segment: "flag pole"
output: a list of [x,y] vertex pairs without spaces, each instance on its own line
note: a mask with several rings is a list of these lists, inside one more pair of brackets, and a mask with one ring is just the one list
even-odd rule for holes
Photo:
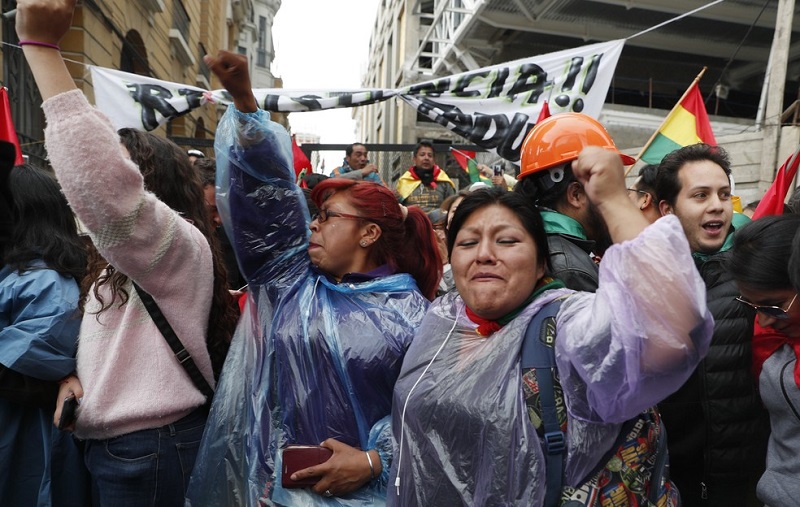
[[658,134],[674,112],[677,110],[692,88],[692,87],[696,85],[703,76],[707,69],[705,65],[683,94],[669,113],[651,136],[635,158],[634,163],[627,167],[625,174],[626,178],[636,163],[639,161],[641,157],[653,142]]
[[455,152],[461,155],[467,159],[473,160],[477,160],[473,157],[470,156],[466,153],[460,150],[456,149],[452,147],[449,147],[449,150],[453,152]]
[[[462,155],[465,159],[468,167],[462,167],[463,170],[467,172],[470,176],[470,179],[472,182],[473,176],[470,172],[469,167],[469,161],[473,161],[475,164],[475,169],[477,172],[477,177],[479,182],[481,178],[487,178],[482,175],[480,170],[478,167],[477,158],[470,156],[466,153],[460,150],[454,148],[450,145],[449,149],[452,153]],[[460,166],[460,162],[456,159],[459,164]]]

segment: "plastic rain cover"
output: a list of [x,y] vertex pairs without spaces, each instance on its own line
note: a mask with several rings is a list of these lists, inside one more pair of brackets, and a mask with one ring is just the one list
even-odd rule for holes
[[[254,505],[380,505],[385,502],[386,484],[392,453],[390,415],[392,390],[411,339],[428,305],[409,274],[397,274],[358,284],[335,284],[312,267],[307,253],[309,216],[302,192],[294,185],[290,140],[284,128],[268,120],[267,112],[243,114],[231,107],[221,120],[216,136],[218,206],[241,268],[249,284],[249,298],[233,340],[215,397],[189,488],[187,506]],[[326,498],[304,489],[284,489],[280,486],[281,450],[287,444],[317,444],[332,437],[354,447],[379,450],[384,471],[381,477],[347,496]]]
[[[523,395],[519,354],[526,327],[535,313],[547,302],[570,291],[563,289],[544,292],[507,326],[486,339],[475,332],[476,326],[465,316],[463,299],[451,293],[433,303],[407,354],[394,393],[393,429],[398,446],[389,482],[388,505],[509,505],[542,506],[545,491],[544,458],[541,443],[529,420]],[[575,292],[566,299],[557,316],[556,358],[568,412],[564,487],[577,487],[611,447],[623,422],[654,405],[682,385],[706,353],[713,328],[713,319],[705,304],[705,287],[693,264],[685,237],[676,217],[668,217],[647,228],[635,239],[609,248],[600,266],[600,286],[596,294]]]

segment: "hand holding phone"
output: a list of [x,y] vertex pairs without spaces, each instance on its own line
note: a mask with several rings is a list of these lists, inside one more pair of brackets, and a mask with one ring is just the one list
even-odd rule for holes
[[282,450],[282,486],[285,488],[307,488],[315,485],[320,480],[316,477],[311,477],[297,481],[291,480],[291,475],[300,470],[324,463],[332,456],[333,451],[326,447],[310,445],[290,445]]
[[61,413],[57,427],[59,430],[63,430],[73,425],[76,419],[76,412],[79,404],[76,397],[74,395],[65,398],[62,408]]
[[502,176],[503,172],[503,165],[498,163],[493,165],[493,174],[496,176]]

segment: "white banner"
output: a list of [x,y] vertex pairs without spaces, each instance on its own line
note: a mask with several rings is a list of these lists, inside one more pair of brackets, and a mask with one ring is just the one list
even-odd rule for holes
[[163,81],[148,77],[94,66],[90,66],[95,95],[95,103],[98,109],[108,116],[112,123],[117,129],[126,127],[149,131],[153,130],[163,123],[187,113],[206,103],[210,93],[202,88],[171,82]]
[[625,40],[617,40],[528,58],[411,86],[398,91],[397,95],[424,115],[475,144],[513,162],[519,161],[521,144],[529,130],[534,126],[543,105],[547,101],[551,114],[570,111],[581,112],[594,117],[599,116]]
[[[513,162],[518,162],[521,143],[538,118],[543,104],[546,100],[552,114],[568,111],[581,112],[595,117],[599,116],[625,40],[617,40],[532,57],[448,77],[440,78],[396,90],[376,89],[333,91],[304,91],[277,89],[253,89],[260,108],[271,111],[290,112],[313,111],[371,104],[397,96],[424,115],[475,144]],[[232,102],[226,90],[207,91],[196,87],[91,66],[97,107],[106,114],[117,128],[128,127],[150,130],[209,101],[227,104]]]
[[[303,112],[352,107],[366,105],[387,100],[396,94],[394,90],[381,89],[340,90],[338,91],[267,89],[254,89],[253,92],[257,102],[261,108],[268,111],[287,112]],[[224,89],[211,92],[212,101],[228,104],[233,102],[228,92]]]

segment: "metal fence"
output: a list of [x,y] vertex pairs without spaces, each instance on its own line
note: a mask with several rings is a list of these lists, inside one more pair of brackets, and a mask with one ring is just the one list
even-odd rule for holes
[[[369,153],[370,162],[378,167],[381,176],[388,186],[393,188],[401,175],[413,165],[413,150],[416,145],[392,144],[381,145],[368,143],[366,146]],[[472,151],[476,153],[475,158],[478,164],[490,165],[503,161],[498,157],[472,145],[451,145],[434,143],[434,152],[436,164],[445,171],[454,183],[457,189],[468,186],[470,182],[468,173],[462,169],[451,153],[451,148],[463,151]],[[314,153],[337,151],[341,154],[339,160],[343,159],[348,145],[313,144],[306,143],[300,147],[310,160],[315,160]],[[327,176],[342,162],[326,168],[322,172]],[[512,164],[504,163],[505,171],[514,176]]]
[[[470,151],[475,152],[476,163],[491,166],[497,163],[502,163],[506,173],[516,177],[518,171],[514,165],[474,145],[457,145],[434,143],[435,163],[446,172],[458,189],[468,186],[470,182],[468,173],[462,169],[452,154],[452,150]],[[366,143],[370,161],[377,166],[382,178],[390,188],[394,188],[399,177],[412,166],[414,144],[374,144]],[[337,153],[335,164],[330,164],[320,171],[328,177],[336,166],[340,165],[344,157],[346,148],[350,145],[342,144],[319,144],[305,143],[300,147],[311,161],[324,159],[323,153]],[[200,149],[213,157],[213,139],[204,139],[170,136],[171,140],[183,147]]]

